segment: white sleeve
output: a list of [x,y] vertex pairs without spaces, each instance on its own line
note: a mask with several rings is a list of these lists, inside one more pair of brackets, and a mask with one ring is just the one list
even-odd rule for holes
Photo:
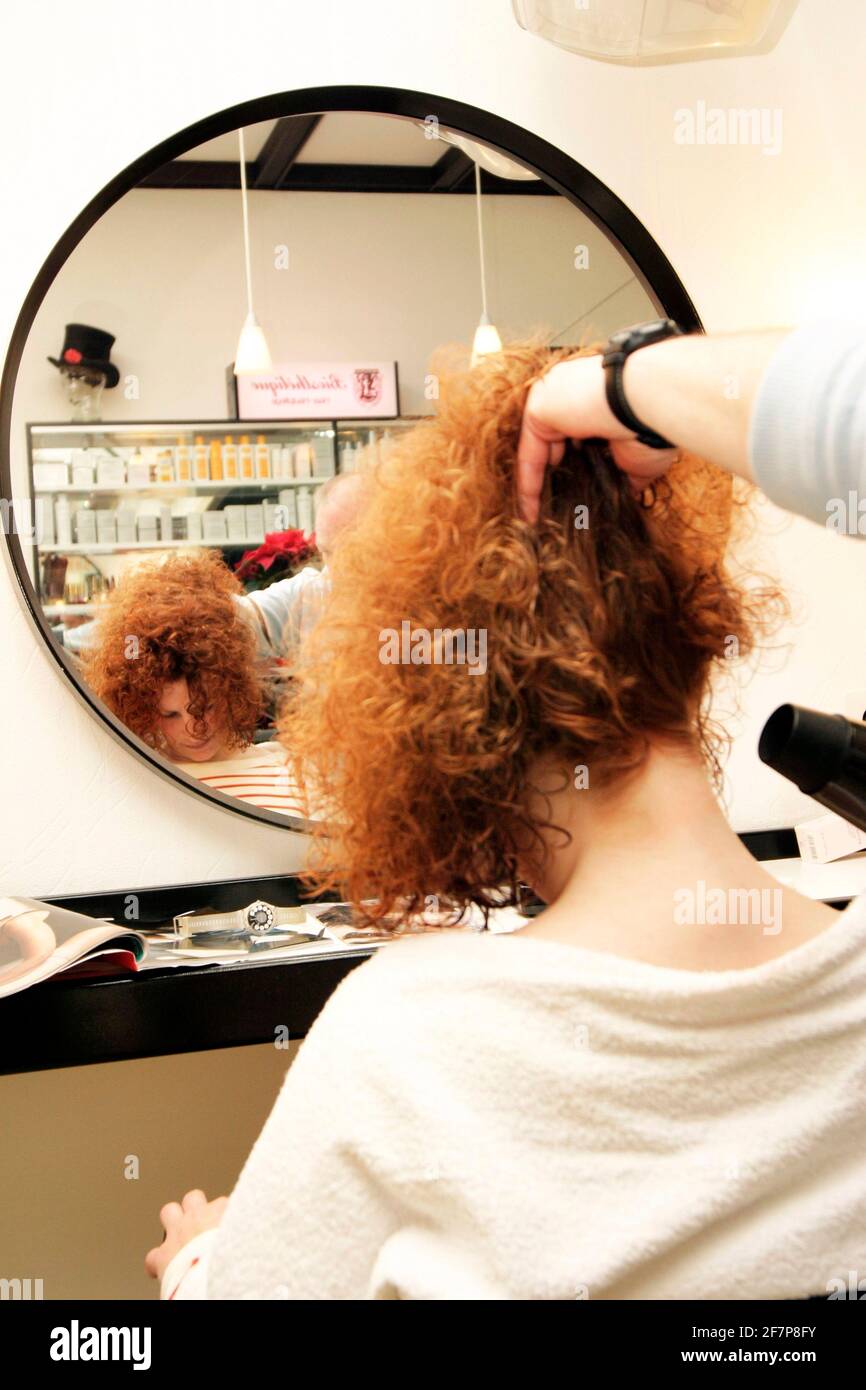
[[208,1258],[218,1229],[214,1227],[200,1233],[182,1247],[168,1264],[162,1276],[160,1292],[160,1298],[167,1301],[200,1300],[207,1298],[206,1287]]
[[812,322],[801,326],[786,337],[772,357],[759,384],[750,422],[749,450],[755,482],[779,506],[846,535],[866,537],[866,333],[860,324]]
[[302,570],[261,590],[257,590],[243,596],[239,600],[247,609],[256,627],[259,638],[259,655],[264,656],[289,657],[295,656],[302,632],[304,611],[311,591],[318,591],[321,586],[321,573],[313,566],[305,566]]
[[211,1254],[207,1271],[207,1298],[217,1300],[255,1299],[274,1300],[365,1299],[381,1246],[400,1225],[399,1208],[381,1162],[398,1163],[402,1124],[392,1098],[394,1087],[385,1080],[393,1060],[393,1039],[387,1030],[375,1026],[389,1010],[380,990],[366,988],[365,976],[377,966],[375,957],[352,971],[331,997],[302,1044],[287,1073],[278,1098],[230,1196]]

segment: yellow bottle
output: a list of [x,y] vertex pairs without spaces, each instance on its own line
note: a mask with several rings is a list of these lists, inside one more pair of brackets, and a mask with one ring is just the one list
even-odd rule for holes
[[185,442],[183,436],[179,436],[175,453],[175,464],[176,478],[178,482],[189,482],[192,478],[192,460],[189,447]]
[[209,477],[209,453],[203,437],[197,434],[193,451],[193,477],[195,481],[207,481]]
[[241,479],[254,479],[255,473],[254,452],[247,435],[242,435],[240,441],[238,452],[239,475]]
[[223,455],[222,447],[218,439],[213,439],[210,445],[210,478],[214,481],[220,481],[224,478]]
[[238,450],[231,436],[226,436],[222,451],[224,476],[226,480],[235,480],[239,477],[238,470]]
[[156,483],[169,484],[175,481],[174,468],[172,459],[171,450],[167,448],[159,451],[157,456],[156,471]]
[[270,458],[270,451],[264,435],[258,434],[255,452],[255,469],[257,478],[262,479],[267,479],[271,477]]

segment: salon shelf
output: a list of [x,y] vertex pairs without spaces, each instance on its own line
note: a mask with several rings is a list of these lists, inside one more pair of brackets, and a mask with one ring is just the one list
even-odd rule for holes
[[79,604],[71,603],[50,602],[42,605],[42,612],[46,618],[55,618],[81,616],[91,616],[101,610],[102,605],[89,602]]
[[186,493],[190,491],[219,493],[260,488],[261,489],[279,490],[286,487],[320,486],[331,478],[333,474],[318,474],[303,478],[289,478],[177,481],[169,483],[153,483],[138,485],[124,484],[62,485],[36,492],[38,496],[108,494],[116,496],[130,495],[135,496],[148,493]]
[[112,554],[125,551],[212,547],[226,549],[250,549],[262,544],[262,540],[243,539],[225,540],[184,539],[179,540],[120,542],[72,543],[68,545],[48,544],[38,546],[39,553],[60,554]]

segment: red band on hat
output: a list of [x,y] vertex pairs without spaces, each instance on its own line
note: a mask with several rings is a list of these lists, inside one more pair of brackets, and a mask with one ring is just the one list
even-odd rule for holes
[[82,359],[82,353],[74,348],[67,348],[63,354],[63,360],[74,363],[79,363]]

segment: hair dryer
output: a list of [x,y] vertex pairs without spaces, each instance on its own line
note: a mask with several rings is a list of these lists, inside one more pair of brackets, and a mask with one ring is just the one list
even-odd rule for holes
[[866,831],[866,723],[837,714],[830,715],[791,704],[781,705],[770,717],[761,734],[758,750],[761,760],[796,784],[799,789],[862,830]]

